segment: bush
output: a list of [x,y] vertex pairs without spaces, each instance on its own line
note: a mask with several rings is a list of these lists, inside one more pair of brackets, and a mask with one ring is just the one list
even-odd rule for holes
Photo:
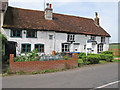
[[85,53],[80,52],[78,55],[78,56],[80,59],[87,54]]
[[105,56],[105,60],[108,62],[112,62],[113,58],[113,55],[111,54],[106,54]]
[[101,54],[113,54],[113,52],[111,51],[105,51],[101,52]]
[[100,55],[89,55],[87,56],[88,62],[89,60],[91,64],[95,64],[99,63],[100,57]]
[[100,54],[101,61],[102,60],[104,60],[108,62],[112,62],[113,58],[113,55],[111,54]]
[[[86,57],[85,55],[82,59],[83,59],[83,61],[85,64],[89,64],[90,63],[90,64],[96,64],[99,63],[99,60],[100,60],[100,55],[89,55]],[[88,62],[90,62],[88,63]]]
[[14,60],[15,62],[19,62],[32,61],[38,61],[39,59],[37,54],[37,50],[34,50],[29,53],[25,53],[25,56],[22,56],[21,53],[19,57],[15,57]]

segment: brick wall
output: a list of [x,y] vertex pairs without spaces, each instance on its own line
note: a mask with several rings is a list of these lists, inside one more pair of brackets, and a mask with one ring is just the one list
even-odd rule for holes
[[116,49],[110,48],[109,51],[112,51],[114,56],[120,56],[120,49]]
[[14,62],[14,54],[10,54],[10,63],[9,61],[10,66],[8,67],[10,67],[10,71],[14,72],[17,71],[23,70],[24,72],[28,72],[39,71],[53,69],[60,69],[69,68],[73,68],[74,66],[78,66],[78,54],[77,53],[73,53],[72,58],[68,60],[62,60],[48,61],[36,61],[22,62]]

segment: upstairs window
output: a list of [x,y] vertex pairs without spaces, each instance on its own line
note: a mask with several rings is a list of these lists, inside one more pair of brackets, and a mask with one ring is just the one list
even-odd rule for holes
[[37,31],[33,30],[28,30],[26,36],[28,38],[37,38]]
[[21,48],[21,52],[24,53],[30,52],[31,50],[31,44],[22,44]]
[[96,40],[96,37],[95,36],[91,36],[91,40]]
[[38,52],[44,52],[44,44],[35,44],[35,51],[37,48]]
[[101,37],[101,42],[104,43],[105,43],[105,37]]
[[75,41],[75,35],[73,34],[68,34],[68,41]]
[[49,35],[49,40],[53,40],[53,35]]
[[62,47],[62,52],[69,52],[70,48],[69,50],[69,44],[64,44],[63,42]]
[[22,30],[11,30],[11,37],[22,37]]

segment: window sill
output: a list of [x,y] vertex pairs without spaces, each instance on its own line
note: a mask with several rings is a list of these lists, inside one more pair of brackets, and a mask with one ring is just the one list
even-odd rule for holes
[[21,38],[23,37],[19,37],[11,36],[11,38]]

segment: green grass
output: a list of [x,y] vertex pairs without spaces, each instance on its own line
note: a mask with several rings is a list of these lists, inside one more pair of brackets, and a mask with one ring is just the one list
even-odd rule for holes
[[110,43],[109,48],[120,49],[120,44],[111,44]]
[[120,56],[114,56],[114,58],[120,58]]
[[113,62],[120,62],[120,59],[115,59],[113,60],[111,61]]
[[100,64],[106,64],[108,62],[104,60],[100,60],[99,63]]

